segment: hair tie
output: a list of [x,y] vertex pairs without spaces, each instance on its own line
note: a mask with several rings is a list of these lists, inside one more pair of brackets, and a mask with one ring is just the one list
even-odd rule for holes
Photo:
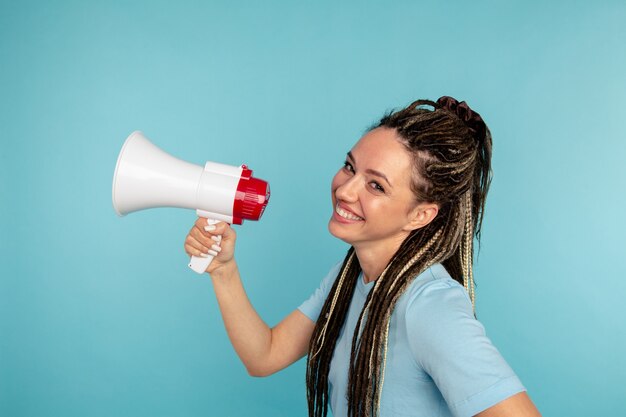
[[462,120],[468,128],[473,131],[478,141],[482,143],[486,134],[486,125],[480,115],[469,107],[465,101],[460,102],[452,97],[448,96],[442,96],[437,100],[437,104],[442,108],[445,109],[454,114]]

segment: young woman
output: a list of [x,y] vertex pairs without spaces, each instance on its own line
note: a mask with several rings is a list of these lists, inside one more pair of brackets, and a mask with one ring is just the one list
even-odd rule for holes
[[[255,312],[243,289],[234,255],[236,232],[225,223],[209,227],[204,218],[197,221],[184,242],[189,256],[216,255],[208,269],[230,340],[251,375],[264,377],[284,368],[307,354],[307,394],[310,416],[325,416],[329,403],[334,416],[540,416],[521,383],[485,335],[484,327],[475,319],[472,266],[474,237],[479,238],[486,197],[491,178],[491,134],[480,116],[464,103],[445,96],[434,102],[420,99],[402,110],[387,115],[355,144],[331,184],[332,213],[328,228],[331,234],[352,245],[344,260],[333,268],[312,296],[274,328],[269,328]],[[221,246],[215,244],[221,234]]]

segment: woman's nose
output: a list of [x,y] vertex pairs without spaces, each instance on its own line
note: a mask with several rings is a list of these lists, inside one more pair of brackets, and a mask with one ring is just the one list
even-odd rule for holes
[[344,201],[351,202],[356,201],[357,197],[357,192],[358,182],[357,178],[354,176],[347,180],[336,189],[336,197]]

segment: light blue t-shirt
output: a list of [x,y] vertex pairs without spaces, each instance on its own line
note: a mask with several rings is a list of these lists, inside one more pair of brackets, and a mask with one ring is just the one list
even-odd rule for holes
[[[450,277],[442,264],[436,264],[419,275],[400,298],[392,314],[389,332],[387,359],[380,411],[381,416],[467,417],[472,416],[525,389],[518,378],[486,336],[484,328],[474,317],[471,302],[463,286]],[[375,282],[365,284],[361,276],[358,280],[349,311],[337,342],[329,373],[330,403],[334,417],[343,417],[347,415],[347,403],[346,396],[351,344],[356,324],[366,298]],[[312,296],[299,307],[300,311],[313,321],[317,321],[319,314],[340,269],[340,263],[332,268]]]

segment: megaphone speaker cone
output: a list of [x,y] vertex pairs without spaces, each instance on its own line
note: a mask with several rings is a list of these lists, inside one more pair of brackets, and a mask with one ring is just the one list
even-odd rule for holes
[[156,207],[177,207],[195,209],[197,186],[203,171],[202,167],[173,157],[153,144],[140,131],[135,131],[126,140],[119,154],[113,179],[112,194],[113,206],[118,215],[123,216],[131,212]]

